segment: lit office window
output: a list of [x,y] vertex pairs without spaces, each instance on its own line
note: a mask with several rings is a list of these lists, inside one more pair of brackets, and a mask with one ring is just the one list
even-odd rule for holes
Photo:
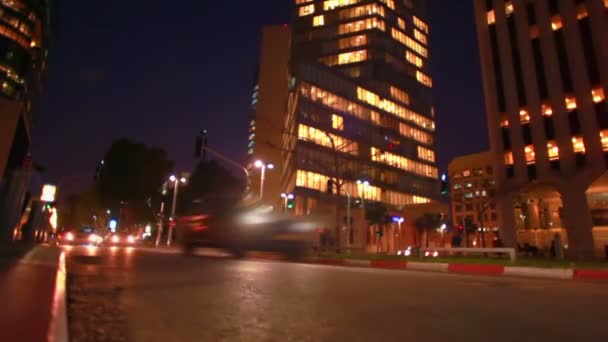
[[405,104],[409,105],[410,103],[409,95],[404,91],[400,89],[393,86],[390,86],[390,91],[391,95],[394,99],[399,101]]
[[385,3],[390,9],[395,10],[395,5],[394,0],[381,0],[381,2]]
[[559,149],[555,141],[548,141],[547,144],[548,156],[550,160],[555,160],[559,159]]
[[342,10],[339,13],[339,20],[351,19],[364,16],[377,15],[384,17],[385,15],[385,8],[377,4],[371,4],[367,5],[359,6]]
[[598,103],[604,101],[605,99],[605,93],[603,88],[601,87],[597,87],[592,90],[592,98],[594,103]]
[[423,66],[423,59],[417,55],[412,52],[408,50],[406,52],[406,60],[410,63],[420,68]]
[[514,163],[513,153],[510,151],[504,153],[504,161],[506,165],[513,165]]
[[299,10],[299,16],[305,16],[313,14],[315,10],[315,8],[314,4],[309,4],[311,5],[305,5],[300,7]]
[[496,19],[495,16],[495,11],[493,10],[491,10],[487,12],[487,24],[489,25],[494,24]]
[[365,35],[359,35],[355,36],[341,39],[338,42],[339,49],[345,49],[355,47],[362,46],[367,44],[367,36]]
[[315,1],[313,0],[296,0],[296,4],[299,5]]
[[562,28],[562,21],[560,16],[558,15],[556,15],[551,18],[551,26],[553,31],[556,31]]
[[313,26],[315,27],[319,26],[323,26],[325,24],[324,15],[318,15],[313,18]]
[[437,179],[438,175],[437,169],[430,165],[423,163],[414,161],[405,157],[400,156],[392,153],[382,151],[374,147],[371,147],[371,155],[372,161],[378,162],[398,168],[421,176]]
[[405,31],[406,27],[405,21],[401,18],[398,18],[398,26],[401,30]]
[[572,139],[573,149],[574,153],[585,153],[586,151],[583,138],[581,137],[573,137]]
[[427,24],[416,16],[413,16],[413,21],[414,25],[427,34],[429,33],[429,29]]
[[529,145],[524,148],[526,162],[528,164],[534,164],[535,162],[535,155],[534,146],[532,145]]
[[510,1],[506,1],[505,4],[505,13],[508,18],[514,11],[514,7],[512,2]]
[[329,56],[323,57],[318,60],[328,66],[341,65],[361,62],[367,60],[368,58],[367,50],[357,50],[359,51],[354,51],[338,54],[340,55]]
[[358,155],[358,144],[355,142],[350,140],[306,125],[300,124],[298,131],[298,139],[311,142],[318,145],[332,149],[337,151],[354,155]]
[[572,96],[567,96],[565,99],[566,108],[570,111],[573,111],[577,109],[577,103],[576,99]]
[[552,107],[550,105],[546,105],[545,104],[541,105],[541,112],[543,116],[548,116],[548,117],[553,115]]
[[420,126],[433,131],[435,127],[433,120],[416,113],[387,99],[383,99],[376,94],[358,86],[357,91],[358,99],[371,105],[408,121],[410,121]]
[[600,137],[603,150],[604,151],[608,151],[608,130],[603,130],[601,131],[600,132]]
[[346,23],[342,24],[338,26],[338,34],[340,35],[362,31],[366,30],[377,29],[384,31],[385,29],[385,22],[381,19],[375,17],[373,18],[369,18],[362,20]]
[[523,109],[521,109],[519,113],[520,115],[520,121],[522,124],[525,123],[529,123],[530,121],[530,116],[527,110]]
[[435,162],[435,155],[434,151],[431,150],[423,147],[422,146],[418,146],[417,150],[418,154],[418,157],[423,160],[431,162]]
[[432,135],[421,130],[412,127],[408,125],[403,123],[399,123],[399,130],[401,135],[427,145],[433,145],[433,139]]
[[432,78],[427,75],[419,71],[416,71],[416,79],[421,83],[425,85],[425,86],[432,87]]
[[428,50],[419,43],[404,33],[394,28],[391,29],[391,34],[393,38],[419,54],[424,57],[428,57]]
[[418,30],[414,29],[414,38],[423,44],[427,45],[428,43],[427,36]]
[[343,117],[340,116],[335,114],[332,114],[332,128],[336,130],[340,130],[340,131],[344,130],[344,121]]
[[340,7],[348,6],[360,2],[360,0],[328,0],[324,2],[324,9],[325,11],[334,9]]

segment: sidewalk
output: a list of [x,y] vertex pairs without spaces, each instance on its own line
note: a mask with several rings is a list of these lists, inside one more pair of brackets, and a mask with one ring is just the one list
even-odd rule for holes
[[21,257],[20,253],[15,254],[7,253],[6,247],[0,257],[0,262],[3,266],[0,270],[0,301],[4,304],[0,314],[0,341],[48,341],[67,342],[67,320],[65,308],[65,258],[63,252],[58,248],[39,245],[28,251]]

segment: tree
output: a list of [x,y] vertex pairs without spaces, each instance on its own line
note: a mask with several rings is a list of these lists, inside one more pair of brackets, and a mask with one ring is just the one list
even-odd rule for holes
[[415,219],[414,224],[420,234],[425,233],[425,247],[429,247],[429,233],[434,230],[439,228],[443,222],[442,214],[438,213],[426,213],[421,216]]
[[117,212],[126,207],[132,213],[134,221],[139,222],[153,220],[153,212],[148,205],[148,200],[158,192],[169,173],[173,168],[173,162],[169,160],[166,152],[160,148],[149,147],[144,144],[125,139],[114,141],[105,156],[103,165],[100,170],[97,185],[97,189],[103,206]]
[[391,218],[388,214],[388,209],[386,205],[380,202],[370,203],[366,208],[366,220],[372,225],[377,225],[377,233],[376,231],[378,237],[377,241],[377,251],[381,253],[381,243],[380,245],[381,238],[384,234],[385,226],[391,223]]
[[179,197],[180,201],[178,208],[180,214],[188,210],[194,202],[199,200],[207,194],[238,194],[243,193],[245,185],[225,168],[220,165],[216,160],[203,161],[198,164],[188,182],[187,186],[184,187]]

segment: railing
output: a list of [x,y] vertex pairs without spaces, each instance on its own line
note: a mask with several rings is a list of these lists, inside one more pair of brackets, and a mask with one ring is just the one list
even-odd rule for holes
[[430,252],[450,252],[466,254],[486,254],[484,253],[493,254],[508,254],[510,258],[511,262],[515,262],[517,259],[517,254],[515,248],[424,248],[423,252],[429,251]]

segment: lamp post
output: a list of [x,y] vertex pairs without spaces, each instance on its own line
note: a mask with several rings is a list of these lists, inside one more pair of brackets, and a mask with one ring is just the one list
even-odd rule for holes
[[169,180],[174,183],[174,190],[172,206],[170,220],[169,232],[168,233],[167,245],[170,246],[172,242],[172,233],[174,229],[173,225],[175,224],[175,215],[179,185],[180,183],[185,184],[187,180],[183,177],[179,178],[172,174],[169,179]]
[[274,169],[274,165],[271,163],[267,164],[260,160],[256,160],[258,161],[255,161],[254,166],[261,169],[260,191],[260,200],[263,199],[264,183],[265,179],[265,175],[266,169],[270,170]]
[[398,243],[397,250],[401,250],[401,233],[402,235],[401,228],[403,221],[404,223],[404,218],[402,217],[394,217],[392,221],[398,224],[398,234],[397,232],[398,238]]
[[[361,193],[359,194],[361,198],[361,202],[363,210],[363,214],[365,218],[366,217],[365,200],[365,188],[370,186],[370,182],[366,180],[357,179],[356,184],[361,187],[362,187]],[[368,225],[366,232],[367,235],[369,232],[369,227]],[[359,186],[357,190],[359,191]]]

